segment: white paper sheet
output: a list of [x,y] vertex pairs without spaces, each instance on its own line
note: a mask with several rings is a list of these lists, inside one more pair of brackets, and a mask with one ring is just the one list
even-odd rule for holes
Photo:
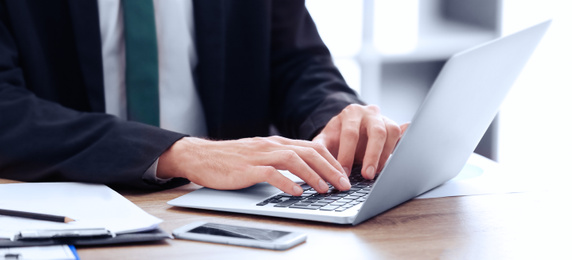
[[115,233],[127,233],[155,229],[162,220],[147,213],[119,194],[105,185],[77,183],[15,183],[11,184],[0,184],[0,208],[65,216],[77,220],[69,223],[62,223],[5,216],[0,215],[0,237],[9,237],[23,230],[56,229],[105,228]]
[[32,260],[68,260],[79,259],[74,252],[70,246],[66,245],[54,245],[52,246],[40,246],[28,247],[6,248],[0,248],[0,258],[5,259]]
[[482,156],[477,154],[472,154],[465,166],[457,176],[440,186],[417,197],[417,199],[457,196],[477,195],[507,193],[522,192],[533,189],[529,181],[514,173],[502,169],[499,164]]

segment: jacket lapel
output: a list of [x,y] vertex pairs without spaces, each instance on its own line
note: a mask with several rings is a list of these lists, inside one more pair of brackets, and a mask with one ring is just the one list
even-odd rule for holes
[[196,36],[195,38],[198,58],[198,64],[196,74],[197,89],[201,98],[205,113],[209,134],[212,137],[221,137],[224,131],[221,126],[223,118],[224,91],[225,79],[225,66],[224,62],[226,53],[225,38],[225,4],[224,0],[194,0],[194,16]]
[[97,112],[105,112],[105,104],[103,78],[103,73],[101,51],[101,41],[97,0],[84,0],[80,1],[74,0],[69,0],[70,15],[72,20],[80,66],[83,76],[92,111]]

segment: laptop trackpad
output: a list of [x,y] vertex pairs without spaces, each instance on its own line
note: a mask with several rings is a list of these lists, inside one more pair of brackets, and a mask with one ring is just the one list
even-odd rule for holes
[[238,190],[216,190],[208,188],[202,188],[168,202],[168,204],[175,206],[204,208],[216,208],[220,206],[236,208],[242,208],[245,204],[254,206],[257,203],[276,194],[282,192],[279,189],[265,182],[256,184],[250,187]]

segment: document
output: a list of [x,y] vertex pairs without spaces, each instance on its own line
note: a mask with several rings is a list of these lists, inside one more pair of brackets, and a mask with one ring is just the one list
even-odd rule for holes
[[417,197],[417,199],[434,198],[457,196],[481,195],[490,194],[497,194],[523,192],[532,189],[530,183],[519,175],[503,169],[499,164],[485,157],[474,153],[471,156],[465,166],[457,176],[445,183]]
[[29,247],[7,248],[0,248],[0,258],[5,259],[32,260],[70,260],[79,259],[75,247],[66,245],[55,245],[51,246],[37,246]]
[[44,230],[48,229],[65,230],[104,228],[116,234],[139,232],[156,229],[162,220],[149,214],[107,186],[98,184],[74,183],[55,183],[24,183],[0,184],[0,208],[5,209],[57,215],[69,217],[76,221],[66,223],[62,223],[16,217],[4,216],[0,215],[0,238],[11,238],[25,230]]

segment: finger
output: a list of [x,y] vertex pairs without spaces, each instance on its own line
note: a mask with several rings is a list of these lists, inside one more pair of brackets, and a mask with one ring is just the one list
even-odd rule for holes
[[373,179],[379,167],[380,158],[383,150],[386,145],[387,135],[387,131],[385,127],[385,123],[379,119],[374,122],[368,124],[367,129],[367,136],[368,140],[363,160],[362,171],[361,170],[362,176],[367,179]]
[[401,125],[400,124],[401,134],[403,135],[409,126],[411,124],[408,122],[409,123],[405,123]]
[[[342,173],[343,172],[344,172],[342,167],[340,163],[335,159],[337,156],[338,146],[338,142],[335,141],[330,138],[329,139],[329,135],[323,133],[318,135],[311,142],[316,143],[324,147],[329,155],[331,155],[331,158],[334,158],[336,169],[338,165]],[[339,134],[336,135],[339,136]]]
[[323,179],[293,150],[278,150],[270,152],[263,154],[265,155],[260,156],[258,164],[263,165],[268,165],[272,166],[277,169],[290,171],[293,174],[299,177],[312,187],[317,191],[321,193],[326,193],[329,189],[329,187]]
[[274,167],[268,166],[256,166],[252,171],[254,178],[257,182],[267,182],[272,185],[284,192],[290,194],[294,196],[299,196],[303,194],[303,189],[297,184],[277,171]]
[[[351,188],[348,177],[343,171],[341,166],[329,153],[325,147],[316,143],[312,143],[312,147],[301,147],[295,146],[291,148],[296,151],[299,156],[323,179],[330,183],[336,188],[340,190],[347,190]],[[321,155],[326,152],[329,156],[325,158]],[[338,166],[336,167],[332,166],[331,162]]]
[[384,167],[389,157],[393,152],[396,146],[402,135],[402,128],[393,121],[386,118],[384,118],[385,125],[386,123],[387,137],[386,142],[384,148],[380,157],[378,168],[378,173]]
[[350,189],[349,179],[345,175],[341,166],[323,145],[313,142],[301,140],[295,140],[276,136],[268,138],[273,142],[266,142],[266,149],[272,152],[273,157],[265,157],[256,164],[263,165],[270,165],[282,170],[288,170],[302,179],[319,192],[323,193],[328,191],[329,187],[324,180],[330,182],[337,188],[341,190],[346,190]]
[[324,128],[320,133],[312,139],[312,142],[315,142],[325,146],[329,153],[335,158],[337,158],[339,141],[338,143],[339,133],[339,121],[335,116]]
[[[322,142],[314,142],[302,140],[287,139],[280,141],[285,145],[287,145],[286,148],[291,149],[302,155],[302,154],[308,156],[305,158],[314,159],[325,159],[328,164],[324,164],[321,162],[317,163],[314,165],[309,165],[320,172],[323,172],[316,168],[316,167],[320,168],[325,172],[336,171],[340,173],[345,173],[341,165]],[[320,157],[315,157],[316,155],[312,152],[317,152]],[[311,162],[315,162],[315,160],[311,160]]]
[[360,134],[361,117],[354,116],[356,117],[348,117],[352,119],[344,120],[341,126],[340,139],[340,143],[338,153],[338,160],[343,168],[345,173],[349,176],[351,173],[351,169],[353,165],[356,151],[359,140]]
[[397,145],[400,141],[403,136],[408,128],[410,124],[411,123],[407,123],[400,125],[400,127],[401,133],[399,139],[397,140],[396,147]]

